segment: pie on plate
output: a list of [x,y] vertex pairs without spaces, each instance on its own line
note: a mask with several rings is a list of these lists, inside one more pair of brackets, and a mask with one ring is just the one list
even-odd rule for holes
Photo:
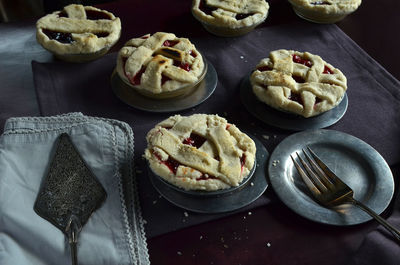
[[39,19],[36,24],[36,34],[37,40],[43,47],[51,52],[57,57],[66,61],[81,62],[93,60],[103,55],[118,41],[121,31],[121,24],[120,19],[108,11],[99,9],[91,6],[87,6],[73,4],[65,6],[63,10],[53,12]]
[[213,191],[237,187],[245,178],[249,176],[255,162],[256,147],[253,140],[234,125],[227,122],[227,120],[217,115],[195,114],[190,116],[175,115],[159,123],[149,131],[146,138],[148,144],[144,156],[147,160],[152,171],[167,182],[185,190],[192,190]]
[[296,14],[300,17],[312,22],[321,23],[333,23],[337,22],[341,20],[358,9],[362,1],[363,0],[289,0]]
[[197,86],[203,79],[207,71],[207,67],[200,52],[196,48],[189,39],[176,37],[173,33],[158,32],[152,35],[148,34],[140,37],[129,40],[119,52],[117,60],[117,65],[116,69],[119,76],[125,83],[143,95],[153,98],[167,98],[176,97],[189,92]]
[[323,60],[320,56],[312,54],[308,52],[302,52],[280,49],[271,52],[268,58],[265,58],[260,61],[250,76],[250,80],[253,92],[259,100],[271,107],[284,112],[300,115],[306,118],[315,116],[325,112],[337,106],[341,101],[347,89],[347,79],[341,71]]
[[264,0],[193,0],[192,5],[192,13],[195,18],[200,21],[206,30],[216,35],[229,37],[232,36],[237,36],[245,34],[249,32],[264,21],[268,17],[269,4]]

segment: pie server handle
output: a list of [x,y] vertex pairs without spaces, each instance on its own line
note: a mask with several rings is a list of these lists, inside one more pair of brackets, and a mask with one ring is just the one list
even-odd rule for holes
[[78,265],[77,250],[78,235],[82,228],[78,218],[74,215],[71,215],[70,217],[65,231],[67,234],[70,247],[72,265]]

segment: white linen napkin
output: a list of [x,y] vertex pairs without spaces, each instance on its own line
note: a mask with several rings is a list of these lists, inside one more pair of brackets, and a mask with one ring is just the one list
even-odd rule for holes
[[3,134],[0,138],[0,264],[36,264],[67,264],[71,264],[69,245],[63,233],[50,223],[36,214],[33,208],[42,180],[48,170],[55,141],[61,133],[67,133],[90,169],[99,180],[107,192],[107,200],[90,218],[78,237],[78,260],[80,265],[150,264],[143,224],[137,193],[133,167],[134,141],[132,130],[127,124],[120,121],[89,117],[77,112],[63,115],[50,117],[12,118],[6,122]]

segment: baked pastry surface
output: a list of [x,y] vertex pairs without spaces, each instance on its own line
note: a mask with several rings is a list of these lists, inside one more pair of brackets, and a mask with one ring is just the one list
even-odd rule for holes
[[205,64],[202,56],[193,44],[186,38],[177,38],[173,33],[158,32],[152,35],[148,34],[141,37],[129,40],[119,52],[117,62],[117,72],[121,79],[138,89],[154,94],[173,91],[189,85],[194,84],[204,75],[205,68]]
[[333,108],[339,104],[342,99],[347,88],[347,79],[341,71],[323,60],[320,56],[309,53],[283,49],[271,52],[268,58],[262,59],[258,64],[250,77],[253,92],[259,100],[276,109],[300,115],[308,118],[325,112]]
[[227,120],[217,115],[196,114],[189,116],[175,115],[161,122],[149,131],[146,138],[148,145],[144,156],[148,161],[152,171],[170,183],[186,190],[200,190],[213,191],[238,186],[249,174],[254,165],[256,149],[254,141],[250,137],[243,133],[234,125],[227,122]]
[[97,52],[104,49],[108,49],[118,41],[121,31],[121,24],[120,19],[108,11],[99,9],[91,6],[87,6],[73,4],[65,6],[63,10],[54,12],[39,19],[36,24],[36,36],[39,43],[48,50],[56,54],[88,54]]
[[288,0],[292,5],[294,10],[299,16],[311,21],[323,23],[334,23],[342,19],[346,16],[358,9],[362,1],[363,0]]
[[264,0],[194,0],[192,6],[192,13],[197,19],[208,24],[220,27],[235,28],[246,27],[258,24],[265,20],[268,14],[269,4]]

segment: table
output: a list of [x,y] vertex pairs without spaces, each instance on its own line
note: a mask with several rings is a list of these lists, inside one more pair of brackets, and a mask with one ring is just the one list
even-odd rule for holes
[[[297,215],[280,202],[273,190],[269,188],[265,194],[272,202],[266,206],[246,212],[233,215],[149,239],[148,244],[150,258],[153,264],[322,264],[337,264],[346,263],[361,245],[366,234],[376,229],[378,223],[370,222],[352,227],[332,227],[313,223]],[[0,113],[0,131],[6,119],[12,116],[34,116],[40,114],[35,95],[30,62],[34,59],[41,62],[51,61],[52,57],[37,44],[34,38],[34,20],[0,25],[0,91],[7,92],[9,99],[1,98]],[[371,1],[364,1],[360,9],[337,25],[392,74],[400,80],[400,61],[393,55],[400,44],[400,37],[392,32],[400,23],[396,11],[400,6],[399,2],[392,0],[384,0],[378,5]],[[129,4],[133,9],[136,5],[140,10],[151,10],[158,15],[166,7],[170,12],[169,16],[162,16],[155,21],[165,29],[177,29],[184,32],[185,27],[179,24],[186,19],[193,19],[185,9],[189,6],[188,1],[176,1],[172,3],[161,3],[161,8],[150,8],[152,4],[144,1],[133,2]],[[115,52],[132,34],[147,33],[152,27],[151,22],[141,25],[139,30],[136,26],[138,21],[145,20],[146,16],[134,17],[130,10],[120,8],[129,1],[117,1],[99,6],[113,12],[121,17],[125,26],[119,44],[114,48]],[[286,1],[270,0],[271,12],[267,21],[268,25],[278,25],[300,20],[295,15]],[[400,176],[399,164],[391,166],[394,176]],[[391,213],[386,211],[382,216],[386,216]]]

